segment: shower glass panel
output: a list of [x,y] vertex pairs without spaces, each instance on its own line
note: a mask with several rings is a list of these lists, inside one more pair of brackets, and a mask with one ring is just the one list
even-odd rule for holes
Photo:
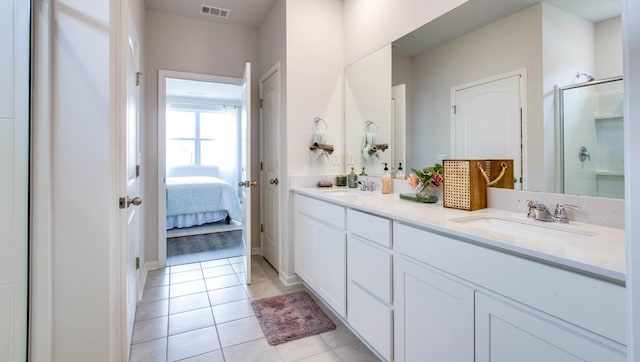
[[559,121],[561,136],[561,159],[563,178],[562,186],[564,193],[569,194],[613,198],[624,198],[624,148],[623,125],[623,82],[622,77],[603,79],[558,88]]

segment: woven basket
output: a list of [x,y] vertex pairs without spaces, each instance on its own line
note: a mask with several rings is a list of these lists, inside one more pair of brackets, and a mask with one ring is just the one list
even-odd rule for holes
[[[445,207],[472,211],[487,207],[487,178],[494,181],[493,187],[509,188],[513,189],[513,160],[443,160],[443,206]],[[483,176],[483,170],[487,177]]]

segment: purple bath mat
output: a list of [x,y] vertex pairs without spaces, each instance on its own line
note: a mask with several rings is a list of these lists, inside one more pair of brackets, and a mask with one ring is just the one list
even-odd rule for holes
[[267,341],[271,345],[275,345],[335,329],[336,325],[327,316],[305,291],[259,299],[255,300],[251,303]]

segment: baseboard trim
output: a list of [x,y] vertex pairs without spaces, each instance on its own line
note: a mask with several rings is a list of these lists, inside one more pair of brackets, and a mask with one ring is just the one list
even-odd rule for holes
[[279,273],[279,279],[286,287],[302,284],[302,279],[300,278],[296,275],[295,274],[291,275],[284,275],[283,273]]
[[158,269],[158,263],[157,261],[153,261],[151,262],[147,262],[144,264],[143,271],[141,276],[141,280],[138,281],[138,303],[142,299],[146,281],[147,279],[148,273],[149,271]]

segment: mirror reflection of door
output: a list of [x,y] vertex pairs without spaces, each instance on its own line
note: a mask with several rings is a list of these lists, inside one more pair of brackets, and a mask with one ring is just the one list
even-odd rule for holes
[[164,143],[164,168],[160,168],[160,177],[165,177],[165,190],[160,190],[165,197],[165,208],[160,201],[160,217],[166,221],[166,238],[159,247],[166,251],[166,265],[178,265],[234,257],[242,257],[242,266],[247,267],[243,258],[250,254],[244,244],[243,227],[247,222],[248,204],[242,201],[248,190],[238,184],[244,180],[242,172],[243,143],[248,138],[243,134],[249,130],[243,126],[243,116],[250,117],[243,110],[244,89],[242,79],[179,72],[161,71],[160,78],[164,85],[164,106],[159,111],[164,113],[164,129],[159,128],[159,143]]
[[406,104],[406,84],[400,84],[392,87],[392,124],[391,128],[392,132],[391,154],[392,160],[390,167],[396,171],[401,162],[406,165]]
[[522,171],[523,147],[522,143],[521,82],[522,78],[520,74],[509,75],[452,88],[452,117],[453,121],[451,130],[452,158],[463,159],[514,159],[514,189],[522,189],[523,176]]

